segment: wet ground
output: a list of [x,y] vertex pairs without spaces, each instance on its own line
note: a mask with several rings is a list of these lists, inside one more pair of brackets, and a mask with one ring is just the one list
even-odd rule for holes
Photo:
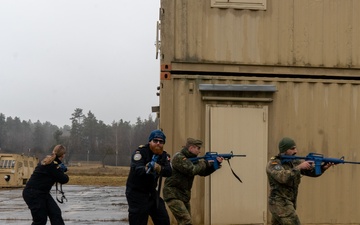
[[[125,196],[125,187],[114,187],[106,186],[104,187],[96,186],[63,185],[63,190],[68,201],[62,204],[58,204],[62,211],[62,214],[66,225],[90,225],[94,224],[101,225],[128,225],[127,218],[127,210],[128,208]],[[22,189],[0,189],[0,225],[30,225],[32,221],[30,212],[22,197]],[[54,187],[51,192],[52,196],[56,198]],[[57,196],[60,200],[60,195]],[[47,224],[50,224],[49,220]]]

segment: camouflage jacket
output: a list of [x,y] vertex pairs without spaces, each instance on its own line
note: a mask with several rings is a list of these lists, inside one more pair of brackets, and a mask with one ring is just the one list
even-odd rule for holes
[[187,159],[192,158],[197,156],[189,152],[187,148],[183,148],[182,150],[174,155],[172,161],[172,166],[173,170],[172,172],[172,176],[166,178],[163,190],[163,196],[165,201],[173,199],[177,199],[185,202],[189,202],[191,197],[191,189],[193,184],[194,176],[196,175],[205,176],[209,175],[215,171],[213,165],[203,160],[199,160],[196,164]]
[[284,204],[293,204],[296,209],[296,201],[298,193],[298,188],[301,181],[301,175],[313,177],[321,176],[315,174],[315,169],[309,170],[300,170],[295,167],[303,162],[300,160],[295,160],[281,164],[281,160],[276,156],[271,158],[267,165],[266,170],[270,187],[269,204],[276,204],[276,202],[280,202]]

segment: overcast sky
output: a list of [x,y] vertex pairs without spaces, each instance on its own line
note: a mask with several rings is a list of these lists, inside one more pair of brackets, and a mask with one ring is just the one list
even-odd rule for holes
[[156,37],[156,23],[159,18],[159,10],[160,0],[140,0],[134,1],[110,0],[0,0],[0,112],[7,117],[18,117],[22,120],[36,122],[49,122],[61,127],[66,124],[71,125],[70,117],[76,108],[81,108],[86,116],[90,109],[98,120],[102,120],[106,125],[121,119],[135,123],[137,116],[146,120],[150,114],[155,118],[156,114],[151,112],[151,107],[159,104],[156,88],[159,84],[160,62],[156,57],[155,41]]

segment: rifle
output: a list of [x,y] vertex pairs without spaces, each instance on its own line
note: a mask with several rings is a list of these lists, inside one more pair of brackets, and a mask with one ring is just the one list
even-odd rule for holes
[[230,159],[233,157],[246,157],[246,155],[234,155],[232,151],[230,153],[224,154],[219,154],[216,152],[206,152],[206,154],[204,156],[200,157],[188,158],[192,163],[197,162],[201,159],[203,159],[209,162],[209,161],[214,163],[213,164],[215,170],[219,169],[220,166],[218,160],[217,162],[217,157],[221,157],[225,159],[229,164],[231,170],[234,176],[242,183],[241,179],[236,175],[231,167],[229,159]]
[[282,163],[287,162],[298,159],[303,159],[306,161],[313,161],[315,164],[315,173],[316,175],[320,175],[322,173],[321,171],[321,167],[323,163],[327,164],[328,163],[338,164],[342,163],[343,164],[347,163],[352,164],[360,164],[360,162],[346,161],[344,160],[344,156],[338,159],[339,158],[327,158],[323,157],[323,154],[314,153],[310,153],[305,157],[295,156],[285,155],[281,155],[279,156],[281,160]]
[[154,170],[155,163],[157,162],[159,156],[154,154],[151,161],[148,165],[148,168],[146,172],[147,174]]

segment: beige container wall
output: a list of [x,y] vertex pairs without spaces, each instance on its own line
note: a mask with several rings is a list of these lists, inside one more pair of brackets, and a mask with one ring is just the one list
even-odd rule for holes
[[[187,136],[205,139],[205,108],[207,103],[220,103],[215,101],[203,101],[201,96],[265,97],[274,99],[269,103],[229,102],[225,104],[266,104],[269,108],[269,118],[268,158],[277,154],[277,143],[284,136],[293,137],[296,141],[299,151],[298,155],[304,156],[310,152],[324,153],[325,157],[337,158],[344,156],[346,161],[360,161],[360,81],[308,79],[232,77],[187,75],[171,75],[170,79],[161,80],[160,99],[160,128],[164,129],[167,136],[166,150],[172,155],[184,145]],[[342,164],[334,167],[318,178],[303,177],[298,199],[298,212],[303,224],[360,224],[360,192],[360,165]],[[199,92],[199,84],[270,84],[276,86],[278,92],[270,93],[229,93]],[[194,181],[192,205],[194,220],[195,224],[202,224],[204,213],[204,179],[199,177]]]
[[[312,79],[314,75],[324,78],[328,76],[347,79],[360,77],[360,0],[267,0],[267,11],[210,8],[210,0],[160,0],[162,9],[160,14],[161,26],[161,57],[162,73],[160,77],[160,128],[164,129],[167,136],[166,150],[172,154],[179,150],[189,136],[205,139],[206,104],[223,104],[246,105],[260,104],[268,106],[268,158],[276,154],[278,141],[284,136],[289,136],[294,138],[300,151],[298,155],[304,156],[310,152],[323,153],[325,157],[338,158],[345,156],[346,161],[360,161],[360,80]],[[360,165],[342,164],[334,167],[318,178],[303,177],[298,196],[298,211],[302,224],[308,225],[347,224],[360,224],[360,175]],[[259,92],[241,92],[199,91],[199,84],[240,84],[275,85],[277,90],[273,93]],[[196,177],[192,193],[192,204],[194,224],[200,225],[204,223],[205,198],[204,194],[205,178]],[[273,102],[257,102],[202,100],[204,96],[218,97],[273,98]],[[280,74],[291,78],[278,78]],[[270,223],[270,212],[266,221]],[[172,225],[176,223],[172,217]],[[167,69],[162,68],[166,63]]]
[[360,18],[360,1],[356,0],[267,0],[267,11],[228,9],[210,8],[210,0],[195,1],[191,0],[161,0],[161,6],[164,10],[161,16],[161,43],[162,63],[179,62],[190,62],[227,63],[257,65],[268,65],[301,67],[360,68],[360,28],[359,24]]

